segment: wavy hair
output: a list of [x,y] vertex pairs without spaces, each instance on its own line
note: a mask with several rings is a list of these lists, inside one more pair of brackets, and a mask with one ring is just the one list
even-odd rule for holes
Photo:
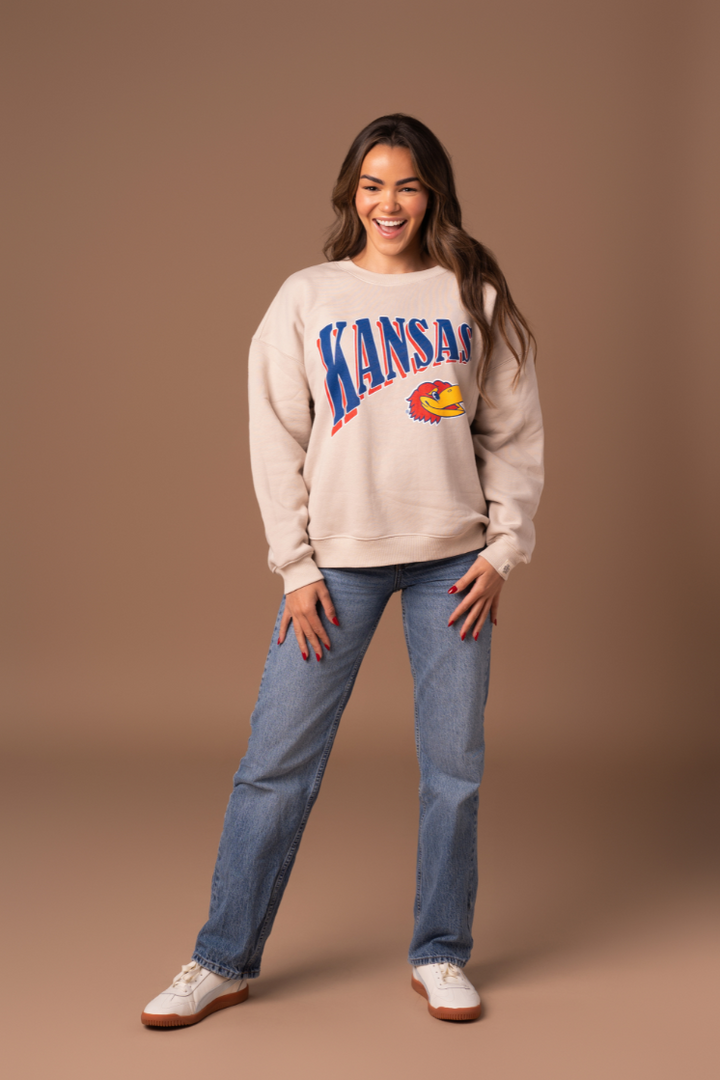
[[[482,397],[490,403],[484,390],[493,346],[493,330],[497,330],[517,362],[516,382],[531,351],[535,355],[537,346],[533,333],[512,298],[505,278],[492,253],[464,230],[450,156],[434,133],[418,120],[401,112],[375,119],[356,136],[344,160],[332,194],[332,203],[337,217],[323,249],[326,259],[335,261],[354,257],[364,249],[367,236],[354,204],[364,158],[378,144],[407,148],[412,156],[416,174],[428,191],[429,199],[419,234],[421,249],[432,261],[455,273],[463,305],[479,329],[482,339],[482,349],[478,373],[478,384]],[[497,296],[490,323],[483,309],[482,292],[485,281],[496,289]]]

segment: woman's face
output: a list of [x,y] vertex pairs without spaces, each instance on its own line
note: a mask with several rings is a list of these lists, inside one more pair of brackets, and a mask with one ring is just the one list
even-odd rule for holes
[[411,154],[407,148],[377,145],[364,157],[355,203],[358,214],[366,231],[368,243],[384,258],[420,251],[419,230],[428,205],[429,193],[417,177]]

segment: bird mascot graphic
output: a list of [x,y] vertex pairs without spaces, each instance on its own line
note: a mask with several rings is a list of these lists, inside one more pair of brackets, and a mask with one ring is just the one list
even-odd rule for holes
[[463,405],[460,387],[444,381],[439,380],[434,382],[425,382],[419,385],[408,399],[409,405],[407,412],[414,421],[438,424],[442,418],[463,415],[465,411]]

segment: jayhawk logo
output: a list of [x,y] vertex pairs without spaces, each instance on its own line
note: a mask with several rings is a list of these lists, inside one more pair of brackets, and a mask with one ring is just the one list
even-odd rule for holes
[[424,382],[417,387],[411,396],[406,399],[409,403],[407,412],[413,420],[438,424],[443,417],[451,417],[463,415],[465,411],[462,401],[462,394],[459,386],[439,380],[434,382]]

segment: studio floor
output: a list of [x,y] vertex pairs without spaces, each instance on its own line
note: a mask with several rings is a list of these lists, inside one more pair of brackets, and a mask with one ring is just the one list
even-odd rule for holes
[[98,1080],[159,1080],[203,1076],[330,1078],[476,1076],[489,1080],[678,1080],[715,1080],[720,1073],[720,1043],[716,1016],[720,985],[720,879],[717,856],[717,804],[710,767],[489,757],[480,802],[480,887],[475,926],[476,946],[468,971],[483,995],[484,1016],[472,1024],[434,1021],[411,988],[406,956],[413,900],[417,773],[412,759],[365,760],[338,752],[330,764],[250,1000],[187,1029],[147,1030],[138,1021],[142,1008],[190,958],[196,932],[206,915],[211,871],[235,762],[232,756],[124,755],[96,758],[69,752],[65,756],[8,758],[2,788],[7,839],[4,965],[4,1065],[11,1080],[47,1077]]

